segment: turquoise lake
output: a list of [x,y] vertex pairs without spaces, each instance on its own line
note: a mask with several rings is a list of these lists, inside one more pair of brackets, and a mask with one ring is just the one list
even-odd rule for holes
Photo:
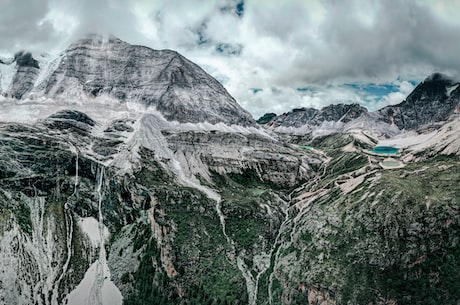
[[372,153],[381,154],[397,154],[399,150],[399,149],[394,147],[388,146],[377,146],[373,149],[369,151]]

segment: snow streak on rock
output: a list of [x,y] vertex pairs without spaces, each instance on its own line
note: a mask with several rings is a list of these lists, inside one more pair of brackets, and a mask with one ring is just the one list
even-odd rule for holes
[[102,206],[104,198],[104,166],[98,167],[96,192],[98,201],[98,211],[99,255],[98,259],[92,264],[85,274],[84,278],[80,283],[67,297],[67,304],[72,305],[122,305],[122,295],[118,289],[110,279],[110,271],[107,262],[107,257],[105,247],[105,242],[107,238],[107,230],[103,222],[104,222],[102,210]]

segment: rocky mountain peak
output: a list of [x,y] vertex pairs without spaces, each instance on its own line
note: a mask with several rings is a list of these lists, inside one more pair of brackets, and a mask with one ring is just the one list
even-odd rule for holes
[[54,98],[69,98],[75,95],[75,88],[81,88],[83,96],[78,97],[90,99],[102,95],[107,95],[124,102],[133,102],[147,108],[152,107],[161,112],[168,121],[175,121],[196,123],[200,122],[236,124],[252,127],[255,123],[250,114],[241,107],[228,93],[222,85],[198,66],[175,51],[167,50],[155,50],[142,46],[132,45],[112,36],[105,37],[101,35],[91,34],[78,40],[66,49],[57,68],[50,76],[43,85],[45,94]]
[[404,101],[397,105],[385,107],[378,112],[383,115],[383,120],[389,123],[394,123],[401,129],[416,129],[423,125],[433,122],[445,121],[453,112],[460,101],[460,93],[459,82],[441,73],[435,73],[429,76],[414,89]]
[[298,128],[305,125],[319,126],[325,122],[332,122],[341,124],[350,122],[350,121],[359,117],[363,114],[369,112],[366,108],[358,104],[333,104],[323,108],[320,110],[313,108],[297,108],[292,110],[291,112],[285,113],[275,118],[272,118],[269,124],[275,128],[281,126]]
[[[3,85],[7,82],[2,78],[3,96],[19,99],[27,98],[30,92],[60,101],[75,101],[80,104],[91,103],[93,99],[100,96],[123,103],[135,104],[137,108],[158,110],[167,121],[177,121],[183,123],[196,123],[207,122],[213,124],[220,123],[252,126],[256,124],[252,116],[235,101],[221,84],[197,65],[175,51],[169,50],[155,50],[147,47],[129,44],[112,35],[89,34],[75,41],[57,58],[44,64],[40,63],[28,52],[18,52],[14,58],[16,65],[7,86]],[[3,66],[7,64],[2,60]]]
[[436,72],[430,75],[425,78],[424,83],[444,83],[448,85],[451,84],[455,83],[455,81],[449,76],[445,74],[438,72]]
[[20,51],[15,54],[13,58],[2,60],[0,60],[0,87],[1,93],[5,96],[20,99],[31,91],[38,76],[40,69],[40,65],[38,60],[34,58],[30,52]]
[[35,59],[33,57],[31,53],[29,52],[20,51],[16,53],[14,57],[14,61],[16,61],[17,65],[21,67],[34,67],[38,69],[40,68],[39,66],[39,62]]
[[315,134],[318,130],[321,134],[348,130],[365,129],[379,135],[397,134],[403,130],[416,130],[428,124],[446,121],[454,113],[459,113],[460,105],[460,81],[441,73],[432,73],[409,94],[405,100],[398,104],[385,107],[375,112],[370,112],[364,107],[358,104],[333,104],[319,110],[312,108],[297,108],[274,118],[269,116],[261,118],[261,122],[268,128],[283,133],[298,133]]
[[349,122],[349,121],[358,117],[364,113],[368,113],[368,109],[356,103],[351,104],[333,104],[328,106],[321,109],[321,111],[325,121],[341,121],[345,123]]

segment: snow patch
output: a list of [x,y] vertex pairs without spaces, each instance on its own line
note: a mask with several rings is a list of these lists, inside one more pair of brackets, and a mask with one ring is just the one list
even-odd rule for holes
[[[35,88],[39,90],[44,89],[46,80],[49,80],[53,72],[57,69],[63,58],[65,54],[62,52],[59,56],[48,64],[49,58],[48,56],[43,56],[39,62],[40,70],[40,72],[35,82]],[[46,66],[46,69],[42,68]]]
[[460,86],[460,84],[457,84],[446,88],[446,93],[447,97],[450,97],[451,93],[455,90]]
[[97,182],[96,191],[98,198],[98,215],[99,221],[91,217],[82,219],[83,227],[87,234],[99,247],[99,257],[90,267],[85,274],[84,278],[79,284],[66,298],[66,304],[71,305],[121,305],[123,298],[119,290],[111,280],[111,275],[106,258],[105,241],[108,237],[108,231],[103,222],[102,206],[104,195],[104,176],[105,174],[104,167],[99,167],[96,177]]
[[[105,278],[101,289],[102,300],[97,300],[91,292],[93,287],[97,287],[98,276],[97,278],[99,261],[97,259],[88,269],[85,274],[83,280],[79,284],[66,298],[65,303],[69,305],[122,305],[122,296],[119,290],[109,278]],[[104,274],[110,274],[110,272],[107,263],[103,264]]]
[[4,64],[0,64],[0,93],[6,92],[9,88],[12,81],[16,72],[16,64],[11,63],[10,64],[8,60],[2,60],[6,63]]
[[[100,245],[101,241],[101,236],[99,230],[100,223],[93,217],[85,217],[87,218],[82,218],[78,220],[78,225],[80,228],[82,232],[84,232],[94,246],[96,246]],[[103,237],[105,241],[107,241],[110,235],[110,234],[106,226],[102,224],[103,226]]]

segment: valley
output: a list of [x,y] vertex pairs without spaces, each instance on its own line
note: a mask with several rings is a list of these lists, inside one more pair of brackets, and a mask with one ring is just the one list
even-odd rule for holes
[[422,82],[403,103],[372,112],[357,104],[332,105],[320,110],[304,108],[277,116],[267,115],[260,126],[213,77],[176,52],[130,45],[116,38],[91,35],[72,43],[59,58],[46,65],[34,61],[20,65],[0,97],[0,218],[0,304],[98,304],[309,304],[313,305],[356,304],[458,304],[460,297],[460,188],[460,117],[457,111],[460,100],[460,90],[455,82],[435,73]]

